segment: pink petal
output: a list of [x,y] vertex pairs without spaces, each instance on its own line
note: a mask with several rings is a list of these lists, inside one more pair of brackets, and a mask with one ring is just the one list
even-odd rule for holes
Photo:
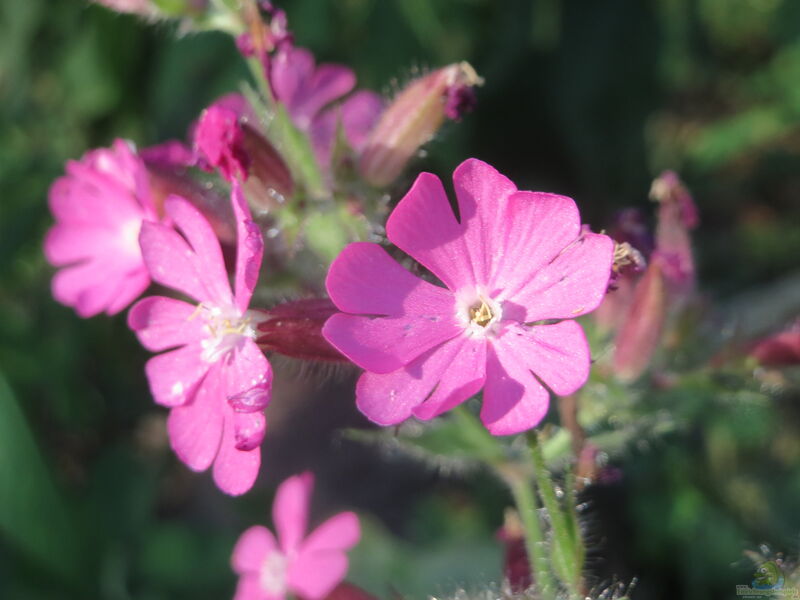
[[289,587],[305,600],[323,600],[346,575],[348,567],[348,561],[346,556],[343,552],[333,551],[302,554],[289,566],[288,579]]
[[434,174],[422,173],[417,178],[414,184],[389,217],[386,227],[389,240],[427,268],[443,282],[453,292],[465,286],[475,286],[477,282],[462,227],[457,221],[440,180]]
[[214,480],[221,491],[234,496],[243,494],[251,489],[257,477],[260,466],[261,454],[259,445],[250,450],[238,450],[237,444],[234,412],[223,399],[219,398],[219,402],[224,402],[222,409],[224,416],[224,427],[218,454],[214,462],[213,473]]
[[208,468],[217,456],[222,435],[224,417],[222,411],[223,386],[221,380],[218,365],[213,365],[195,394],[191,402],[172,409],[168,419],[168,430],[172,448],[181,460],[194,471],[202,471]]
[[614,242],[607,236],[599,234],[587,233],[567,248],[551,262],[537,272],[525,286],[507,299],[519,308],[519,314],[503,313],[516,320],[531,322],[547,319],[573,318],[592,311],[600,304],[605,295],[610,277],[613,258]]
[[234,437],[236,450],[243,451],[250,451],[258,448],[261,444],[264,438],[266,430],[266,422],[265,415],[261,412],[239,412],[233,411],[231,417],[233,424]]
[[262,235],[259,226],[252,220],[249,208],[238,182],[234,182],[232,189],[231,196],[235,218],[237,223],[237,251],[235,275],[235,290],[236,306],[242,311],[247,309],[258,279],[264,248]]
[[144,347],[155,352],[188,344],[193,341],[198,341],[207,336],[202,316],[198,314],[198,307],[176,299],[158,296],[153,296],[142,299],[133,306],[128,314],[128,326],[133,330]]
[[[100,257],[114,250],[118,245],[119,231],[92,224],[71,224],[57,224],[48,231],[44,243],[44,250],[48,261],[55,266],[61,266],[96,257]],[[135,265],[139,253],[136,247],[136,253],[132,258]]]
[[118,289],[105,309],[106,314],[113,315],[121,311],[129,305],[134,299],[138,298],[141,294],[150,284],[150,279],[149,275],[144,267],[131,271],[120,282]]
[[197,208],[182,197],[176,196],[169,196],[165,202],[166,213],[170,216],[176,227],[184,236],[194,250],[198,266],[198,271],[209,295],[201,300],[210,300],[221,305],[230,305],[232,301],[229,281],[219,242],[213,229],[207,220]]
[[363,148],[371,131],[375,125],[384,107],[384,102],[381,96],[373,92],[364,90],[355,93],[341,105],[341,118],[346,139],[352,148],[357,151]]
[[316,69],[308,91],[300,104],[296,106],[295,111],[312,116],[316,114],[327,105],[343,96],[352,90],[356,82],[355,73],[350,69],[342,65],[334,64],[322,64]]
[[456,313],[454,295],[447,290],[424,281],[410,273],[389,256],[385,250],[375,243],[357,242],[347,246],[332,263],[326,281],[327,291],[338,309],[348,313],[398,316],[411,314],[432,316]]
[[150,358],[146,364],[145,370],[153,397],[158,404],[169,407],[180,406],[191,400],[203,378],[212,366],[201,358],[202,349],[198,343],[194,343]]
[[490,288],[501,291],[504,297],[513,296],[513,292],[527,284],[534,273],[551,261],[578,237],[581,227],[579,212],[573,200],[560,195],[524,191],[514,193],[498,209],[498,216],[502,221],[502,229],[494,232],[488,255],[492,282]]
[[[500,256],[507,237],[509,218],[506,213],[509,197],[517,191],[516,187],[511,181],[485,162],[475,159],[467,159],[456,168],[453,175],[453,181],[458,203],[460,224],[464,234],[464,241],[472,266],[476,283],[480,285],[489,285],[493,274],[493,262],[505,257]],[[521,248],[513,248],[513,257],[529,256],[520,253]]]
[[452,363],[458,367],[444,371],[438,384],[434,391],[427,400],[413,409],[413,415],[422,420],[429,420],[451,409],[465,401],[480,391],[485,382],[486,360],[486,352],[487,344],[482,341],[472,340],[463,336],[461,343],[461,347]]
[[559,395],[567,395],[573,393],[585,383],[589,374],[591,360],[589,346],[581,327],[576,321],[568,320],[557,324],[528,327],[517,325],[509,325],[495,344],[503,345],[509,356],[515,356],[554,392]]
[[286,479],[278,488],[273,505],[273,518],[281,548],[285,554],[290,554],[298,549],[307,529],[307,524],[310,507],[310,499],[313,489],[313,476],[309,471]]
[[367,317],[338,313],[329,318],[323,328],[323,336],[338,350],[357,365],[372,373],[389,373],[401,368],[426,351],[460,334],[464,329],[455,321],[454,313],[442,315],[389,317]]
[[268,553],[277,549],[277,543],[271,531],[264,526],[253,526],[248,529],[240,536],[234,548],[231,560],[231,564],[234,571],[239,574],[256,573],[261,569],[262,564]]
[[356,390],[356,403],[360,411],[372,421],[381,425],[393,425],[401,422],[411,416],[413,410],[425,400],[449,369],[447,386],[464,390],[471,387],[471,383],[482,377],[482,373],[470,372],[470,361],[461,362],[458,358],[461,351],[473,352],[469,347],[470,341],[464,342],[464,338],[459,337],[448,341],[422,355],[403,368],[388,374],[377,374],[366,372],[359,379]]
[[286,105],[289,112],[300,102],[301,96],[312,76],[315,65],[314,57],[309,50],[293,47],[287,50],[281,49],[274,57],[271,63],[270,81],[276,97],[279,101]]
[[331,517],[315,529],[305,540],[300,551],[301,555],[310,552],[337,550],[346,550],[354,546],[358,543],[361,534],[358,518],[354,512],[344,512]]
[[140,295],[149,284],[149,280],[141,267],[134,267],[129,271],[120,270],[120,265],[114,263],[113,258],[92,260],[61,269],[54,276],[52,283],[52,292],[55,299],[65,305],[74,307],[78,314],[84,318],[93,316],[103,311],[114,314],[110,309],[111,305],[119,311]]
[[192,250],[184,238],[171,228],[160,224],[145,222],[142,226],[139,238],[143,258],[152,279],[158,283],[181,292],[199,302],[211,300],[211,294],[205,287],[203,279],[198,271],[200,266]]
[[256,574],[246,574],[239,578],[234,598],[233,600],[283,600],[283,596],[271,596],[262,589],[260,581],[260,576]]
[[236,350],[225,366],[227,381],[227,394],[228,398],[257,386],[271,385],[273,375],[270,364],[255,342],[248,338]]
[[488,353],[486,383],[484,388],[482,409],[480,415],[484,424],[493,435],[512,435],[529,429],[537,425],[545,417],[549,403],[549,394],[533,375],[520,357],[515,354],[506,344],[493,343]]

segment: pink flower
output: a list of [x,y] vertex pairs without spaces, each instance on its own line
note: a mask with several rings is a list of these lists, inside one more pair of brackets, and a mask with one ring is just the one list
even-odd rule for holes
[[324,64],[317,66],[311,52],[305,49],[286,45],[276,53],[271,64],[270,80],[276,99],[285,106],[295,124],[302,130],[307,131],[314,117],[320,113],[325,106],[341,98],[352,90],[356,82],[355,75],[349,68],[334,64]]
[[325,167],[329,165],[337,131],[340,121],[347,143],[358,152],[366,144],[367,138],[383,109],[383,101],[379,95],[369,91],[358,91],[338,106],[329,106],[345,97],[355,87],[356,79],[352,70],[344,66],[335,64],[324,64],[317,66],[310,51],[287,44],[279,48],[272,61],[270,79],[277,100],[284,104],[294,124],[310,136],[316,157],[320,164]]
[[446,287],[434,286],[403,269],[378,244],[351,243],[332,264],[327,279],[327,291],[342,313],[330,317],[323,330],[325,337],[341,352],[366,371],[357,384],[357,405],[366,416],[380,425],[397,424],[413,415],[424,420],[441,414],[483,389],[482,421],[496,435],[513,434],[537,425],[546,413],[550,397],[542,382],[558,395],[568,395],[583,385],[589,373],[590,353],[582,329],[572,318],[592,311],[601,301],[608,286],[614,245],[608,236],[582,232],[578,209],[571,199],[557,195],[517,190],[513,183],[485,163],[472,158],[459,165],[453,176],[460,219],[455,216],[438,177],[423,172],[387,220],[388,239],[432,272]]
[[57,223],[49,230],[44,243],[44,252],[49,262],[60,269],[53,278],[52,291],[56,300],[74,308],[81,317],[89,317],[105,311],[109,316],[123,310],[148,287],[150,280],[138,243],[138,236],[143,221],[157,221],[158,217],[151,198],[147,169],[129,142],[117,139],[111,147],[93,150],[85,154],[80,161],[69,161],[66,166],[66,175],[56,180],[50,190],[49,204]]
[[359,521],[353,512],[345,512],[331,517],[306,537],[309,508],[313,485],[313,475],[308,472],[287,479],[278,489],[273,508],[273,519],[278,535],[277,541],[270,530],[262,526],[254,526],[244,532],[238,541],[232,555],[232,567],[240,577],[234,600],[282,600],[289,593],[307,600],[319,600],[326,597],[346,575],[348,563],[345,551],[354,546],[360,538]]
[[192,204],[178,196],[168,197],[165,206],[178,231],[156,223],[146,223],[142,228],[140,239],[143,256],[154,281],[183,293],[199,304],[193,304],[166,297],[148,297],[135,304],[130,311],[128,322],[146,348],[155,352],[172,349],[149,360],[145,368],[155,402],[170,408],[168,430],[172,446],[179,458],[195,471],[203,471],[213,463],[213,476],[219,488],[230,494],[242,494],[252,486],[260,465],[260,446],[266,426],[263,411],[270,399],[272,375],[270,365],[254,341],[258,316],[247,308],[257,280],[263,252],[261,232],[252,221],[237,183],[231,192],[237,224],[237,248],[234,291],[230,285],[219,243],[208,222]]
[[315,154],[320,164],[326,166],[330,164],[332,151],[336,140],[337,131],[340,124],[346,141],[358,155],[365,146],[369,135],[375,125],[384,107],[383,99],[377,94],[366,89],[353,94],[339,106],[335,106],[327,109],[318,115],[311,124],[310,135]]

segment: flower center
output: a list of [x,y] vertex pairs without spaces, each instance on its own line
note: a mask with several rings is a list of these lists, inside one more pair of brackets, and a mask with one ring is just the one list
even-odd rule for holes
[[490,307],[482,298],[481,300],[469,308],[469,312],[470,322],[485,328],[492,320],[494,316]]
[[460,290],[456,295],[456,303],[457,317],[463,325],[468,336],[484,336],[496,333],[503,311],[501,305],[482,289]]
[[200,342],[203,349],[201,356],[204,361],[212,363],[216,362],[248,338],[253,340],[256,336],[254,316],[249,310],[242,314],[234,307],[223,308],[215,306],[211,306],[201,303],[190,319],[200,316],[205,320],[208,337]]
[[272,551],[264,560],[261,567],[259,580],[262,590],[271,596],[281,596],[285,593],[286,582],[287,558],[277,551]]

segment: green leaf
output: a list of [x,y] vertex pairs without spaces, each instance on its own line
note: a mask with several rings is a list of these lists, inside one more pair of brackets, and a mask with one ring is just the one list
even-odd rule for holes
[[50,475],[23,414],[4,376],[0,372],[0,531],[25,556],[53,574],[65,580],[76,581],[80,574],[81,558],[84,554],[77,543],[81,538],[75,530],[71,515]]

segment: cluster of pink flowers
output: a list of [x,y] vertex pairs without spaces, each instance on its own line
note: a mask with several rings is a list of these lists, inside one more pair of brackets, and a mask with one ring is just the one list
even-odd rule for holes
[[[266,222],[252,216],[251,207],[263,209],[275,193],[287,204],[306,193],[296,167],[275,143],[258,105],[232,94],[211,105],[190,128],[188,143],[174,141],[140,152],[122,140],[67,165],[67,173],[51,188],[50,203],[56,222],[45,239],[45,254],[58,271],[53,280],[53,296],[83,317],[124,310],[154,282],[174,295],[139,298],[128,312],[128,324],[145,348],[156,353],[144,367],[155,402],[169,409],[168,432],[173,451],[191,470],[211,470],[219,489],[234,496],[250,490],[258,475],[273,377],[265,350],[311,359],[351,361],[364,370],[356,387],[356,406],[375,423],[392,426],[409,418],[432,419],[483,391],[481,418],[492,435],[516,434],[536,426],[547,414],[550,394],[569,395],[585,384],[590,368],[590,349],[577,318],[599,306],[609,285],[615,248],[611,239],[582,225],[576,204],[565,196],[521,190],[482,160],[468,159],[455,170],[456,214],[438,177],[423,172],[396,206],[386,224],[387,239],[430,272],[424,279],[406,270],[377,243],[356,241],[345,248],[331,265],[325,284],[330,299],[310,299],[269,308],[250,307],[260,283]],[[466,62],[449,66],[413,80],[387,108],[378,94],[356,91],[353,71],[338,65],[317,65],[310,52],[294,46],[282,13],[269,7],[271,19],[261,38],[241,37],[239,47],[262,62],[273,111],[284,112],[310,145],[328,186],[336,186],[332,161],[342,133],[351,165],[370,186],[388,186],[446,118],[456,119],[473,104],[472,88],[481,81]],[[279,542],[262,526],[246,531],[234,552],[233,567],[241,577],[237,599],[282,598],[290,592],[312,600],[326,596],[347,572],[346,551],[359,539],[358,521],[350,512],[334,517],[304,539],[312,479],[307,474],[289,480],[279,489],[274,512]],[[218,189],[230,189],[229,210],[222,210],[191,190],[196,168],[218,174]]]

